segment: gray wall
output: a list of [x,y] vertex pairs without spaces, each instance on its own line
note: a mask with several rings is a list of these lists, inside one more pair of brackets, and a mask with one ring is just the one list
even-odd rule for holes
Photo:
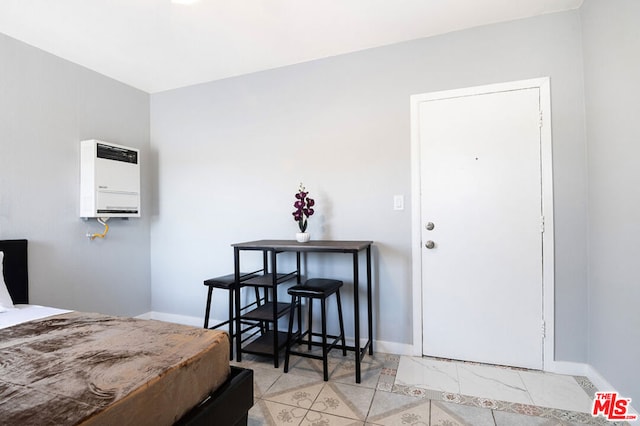
[[[314,238],[369,239],[376,240],[376,339],[411,344],[410,210],[409,95],[417,93],[550,75],[552,87],[556,263],[556,359],[590,363],[626,396],[640,399],[638,368],[640,316],[634,302],[639,299],[638,235],[638,168],[634,163],[638,130],[637,110],[640,39],[635,23],[640,5],[632,0],[617,0],[614,8],[605,0],[586,0],[581,10],[468,30],[153,95],[148,95],[0,34],[0,238],[29,238],[32,302],[129,316],[152,310],[202,317],[204,294],[201,279],[232,270],[231,242],[262,238],[291,238],[296,228],[290,214],[297,183],[303,180],[319,203],[309,226]],[[78,219],[78,140],[99,138],[143,149],[143,218],[113,222],[108,240],[89,243],[83,234],[101,229]],[[349,278],[347,262],[338,258],[332,264],[310,261],[311,273]],[[406,211],[392,211],[392,196],[406,195]]]
[[[94,222],[86,223],[79,218],[79,142],[83,139],[96,138],[141,148],[143,165],[149,161],[149,95],[0,34],[0,239],[26,238],[30,241],[29,252],[30,294],[32,303],[82,310],[133,316],[150,310],[149,238],[149,215],[127,221],[112,220],[107,240],[88,242],[85,233],[102,232],[102,227]],[[143,169],[143,206],[150,206],[150,174]]]
[[[32,303],[131,316],[153,310],[201,317],[205,290],[199,283],[206,277],[232,271],[231,242],[262,238],[292,238],[296,226],[289,213],[298,182],[303,180],[318,202],[317,214],[310,221],[313,238],[368,239],[376,240],[376,338],[383,341],[411,343],[409,95],[418,93],[550,75],[552,86],[556,264],[556,359],[590,363],[624,395],[640,400],[639,339],[640,249],[636,241],[640,238],[637,153],[640,58],[639,2],[632,0],[586,0],[581,10],[478,28],[153,95],[150,120],[148,95],[0,34],[0,238],[29,238]],[[107,240],[90,242],[83,235],[102,229],[77,217],[79,140],[98,138],[142,149],[143,218],[113,222]],[[347,262],[337,257],[332,264],[310,261],[311,273],[349,278]],[[392,211],[392,196],[406,195],[406,211]],[[583,112],[586,108],[587,163]]]
[[640,288],[640,190],[640,168],[637,161],[640,156],[640,80],[640,3],[636,0],[586,0],[582,9],[588,152],[589,193],[589,361],[623,396],[632,398],[636,409],[640,400]]
[[[317,214],[310,219],[311,238],[370,239],[376,242],[375,280],[376,340],[412,344],[411,262],[410,137],[409,98],[411,94],[546,76],[550,76],[552,91],[556,265],[556,360],[586,361],[587,312],[586,271],[586,159],[580,15],[574,11],[463,31],[151,95],[151,139],[157,162],[151,243],[152,307],[157,311],[201,316],[205,294],[202,279],[232,271],[232,242],[264,238],[293,238],[296,226],[290,213],[298,183],[302,180],[318,202]],[[311,274],[331,275],[349,280],[348,264],[338,261],[336,265],[310,260]],[[405,211],[392,210],[393,194],[403,194],[407,202]]]

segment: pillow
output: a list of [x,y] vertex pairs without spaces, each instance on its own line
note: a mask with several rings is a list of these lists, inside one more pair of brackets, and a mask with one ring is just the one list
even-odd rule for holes
[[10,308],[14,308],[13,302],[6,285],[4,280],[3,263],[4,253],[0,250],[0,312],[3,312]]

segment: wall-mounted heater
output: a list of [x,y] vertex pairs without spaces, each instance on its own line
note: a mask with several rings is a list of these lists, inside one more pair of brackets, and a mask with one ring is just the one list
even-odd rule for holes
[[140,175],[139,150],[111,143],[95,140],[86,140],[81,142],[80,185],[80,217],[89,218],[131,217],[140,217]]

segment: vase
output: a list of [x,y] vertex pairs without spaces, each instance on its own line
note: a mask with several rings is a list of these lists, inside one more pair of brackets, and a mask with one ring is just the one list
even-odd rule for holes
[[309,241],[310,239],[310,233],[306,232],[299,232],[297,233],[296,234],[296,240],[301,243],[305,243]]

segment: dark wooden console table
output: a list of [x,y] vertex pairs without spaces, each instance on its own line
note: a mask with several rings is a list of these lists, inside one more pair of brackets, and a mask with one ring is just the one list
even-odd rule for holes
[[[373,241],[337,241],[323,240],[300,243],[294,240],[259,240],[255,241],[232,244],[234,251],[234,265],[237,282],[240,277],[240,251],[263,251],[264,271],[270,270],[270,273],[252,280],[243,281],[242,286],[252,286],[271,287],[273,296],[270,302],[262,306],[260,310],[252,313],[248,319],[271,321],[274,329],[261,337],[260,342],[252,343],[243,348],[241,338],[236,338],[236,358],[240,363],[242,352],[251,353],[265,353],[274,357],[274,367],[279,367],[279,351],[286,342],[286,333],[278,331],[278,318],[286,314],[288,303],[279,303],[277,299],[277,285],[295,278],[300,283],[301,271],[300,253],[343,253],[352,255],[353,265],[354,341],[354,345],[346,348],[355,351],[356,383],[361,383],[361,361],[368,349],[369,354],[373,355],[371,248]],[[360,341],[359,292],[360,277],[359,272],[359,254],[364,251],[366,255],[367,312],[368,339],[362,346]],[[296,252],[296,258],[297,270],[289,273],[278,273],[277,264],[277,254],[282,252]],[[243,318],[240,314],[240,307],[237,302],[235,309],[236,329],[240,331]],[[236,301],[240,300],[240,285],[236,289]],[[265,341],[268,341],[269,350],[265,352]]]

